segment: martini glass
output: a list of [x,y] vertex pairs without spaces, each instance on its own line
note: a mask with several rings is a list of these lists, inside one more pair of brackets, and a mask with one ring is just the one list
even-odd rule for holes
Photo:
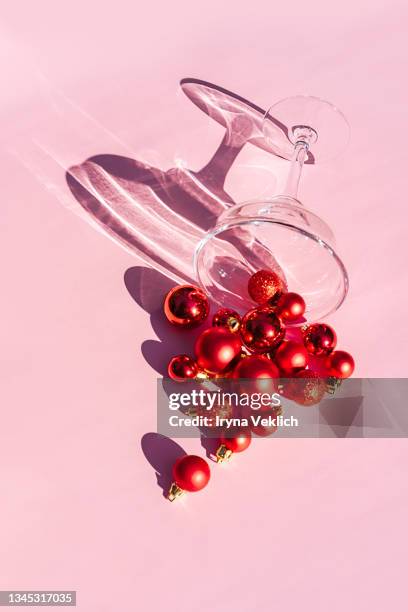
[[217,304],[234,308],[242,313],[254,306],[247,292],[248,279],[256,270],[271,269],[279,273],[286,283],[288,290],[301,294],[306,302],[305,316],[309,322],[324,318],[338,309],[345,299],[348,289],[348,278],[346,269],[336,250],[334,235],[329,226],[317,215],[303,206],[298,197],[298,187],[304,163],[316,163],[333,158],[345,147],[349,138],[349,126],[342,113],[332,104],[313,96],[296,96],[278,102],[265,113],[262,124],[262,135],[272,148],[279,128],[279,139],[284,132],[290,147],[280,147],[280,156],[290,161],[286,185],[282,194],[271,198],[237,204],[223,211],[219,217],[214,228],[203,237],[197,246],[194,259],[195,272],[201,286]]

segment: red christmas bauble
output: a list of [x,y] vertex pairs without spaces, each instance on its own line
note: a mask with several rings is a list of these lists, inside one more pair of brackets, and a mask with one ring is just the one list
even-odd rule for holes
[[214,374],[219,374],[228,370],[232,363],[241,353],[241,342],[239,336],[223,328],[213,327],[202,332],[195,342],[195,352],[198,366],[207,372]]
[[353,358],[347,351],[337,350],[330,354],[327,358],[325,362],[325,366],[327,371],[329,375],[338,378],[343,379],[347,378],[351,376],[353,372],[355,367],[355,363]]
[[214,327],[222,327],[233,333],[239,331],[241,323],[241,318],[239,314],[235,311],[231,309],[226,308],[222,308],[217,311],[213,317],[212,323]]
[[289,377],[306,368],[308,360],[308,354],[302,343],[289,340],[283,342],[277,349],[273,356],[273,360],[278,367],[282,375]]
[[284,396],[304,406],[311,406],[320,403],[324,396],[326,391],[326,385],[325,380],[320,377],[317,373],[309,370],[302,370],[296,374],[284,387],[283,392]]
[[262,355],[251,355],[244,358],[235,366],[233,373],[233,378],[249,379],[278,378],[279,376],[279,371],[275,364],[268,358]]
[[171,359],[168,365],[168,373],[169,377],[175,381],[179,382],[183,382],[187,380],[194,379],[198,373],[198,369],[196,361],[187,355],[178,355]]
[[223,444],[227,449],[237,453],[243,451],[247,449],[251,442],[251,433],[249,429],[237,428],[230,428],[224,432],[220,439],[221,444]]
[[244,344],[251,352],[258,353],[263,353],[269,351],[276,346],[283,340],[285,333],[285,329],[280,319],[272,309],[268,306],[251,309],[244,317],[241,326],[241,334]]
[[261,423],[263,419],[269,419],[269,417],[276,422],[277,418],[281,413],[281,407],[274,407],[264,410],[252,411],[251,414],[255,419],[259,419],[254,422],[251,420],[250,428],[252,433],[259,437],[267,437],[275,433],[278,427],[277,424],[273,425],[268,422],[265,424]]
[[253,300],[259,304],[263,304],[272,299],[275,298],[286,290],[286,287],[282,279],[274,272],[267,270],[260,270],[251,276],[248,282],[248,293]]
[[274,310],[283,321],[285,323],[290,323],[298,320],[304,315],[306,306],[303,298],[299,294],[291,292],[283,293],[274,306]]
[[164,313],[170,323],[179,327],[190,328],[196,327],[203,323],[208,316],[209,312],[209,302],[204,292],[198,287],[191,285],[179,285],[170,290],[166,296],[164,303]]
[[325,323],[317,323],[306,326],[303,332],[303,338],[304,344],[308,352],[316,356],[328,355],[335,347],[337,342],[337,337],[333,328]]
[[193,455],[186,455],[179,458],[175,463],[173,467],[173,478],[175,483],[183,490],[191,492],[195,492],[204,488],[208,483],[210,479],[210,469],[208,463],[201,457]]

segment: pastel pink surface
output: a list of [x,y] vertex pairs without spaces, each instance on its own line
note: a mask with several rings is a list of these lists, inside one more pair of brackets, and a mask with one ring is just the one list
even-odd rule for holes
[[[301,199],[334,227],[340,251],[350,273],[351,289],[345,305],[330,319],[344,347],[356,357],[356,376],[406,376],[407,239],[405,141],[401,131],[406,122],[406,8],[402,3],[356,2],[333,6],[326,2],[178,3],[71,3],[64,12],[57,3],[39,1],[23,7],[10,4],[2,9],[0,56],[3,61],[1,250],[2,254],[2,421],[0,447],[2,481],[0,589],[77,589],[79,610],[90,612],[174,609],[184,611],[308,610],[323,611],[404,609],[408,448],[405,440],[260,440],[226,467],[213,466],[210,487],[175,504],[164,502],[152,468],[141,450],[141,437],[156,428],[156,371],[150,364],[163,336],[159,323],[152,328],[149,312],[159,306],[150,296],[149,272],[128,272],[145,292],[136,304],[125,286],[124,275],[129,268],[144,265],[69,211],[73,199],[66,185],[64,169],[94,154],[131,151],[132,155],[168,169],[179,156],[193,169],[207,162],[223,132],[178,92],[179,79],[191,75],[218,83],[266,107],[289,94],[310,93],[333,101],[344,111],[353,129],[348,153],[334,163],[306,169]],[[248,145],[240,155],[228,179],[228,191],[239,201],[278,189],[285,166],[271,163],[270,156]],[[49,91],[59,91],[71,110],[58,121]],[[187,452],[202,454],[199,440],[178,441]],[[160,355],[177,341],[176,330],[160,347]],[[93,130],[71,130],[73,120]]]

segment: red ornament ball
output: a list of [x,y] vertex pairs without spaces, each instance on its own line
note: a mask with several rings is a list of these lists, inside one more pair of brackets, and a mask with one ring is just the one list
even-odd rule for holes
[[231,332],[236,333],[240,328],[241,322],[241,318],[239,314],[235,311],[231,309],[226,308],[222,308],[217,311],[214,316],[211,324],[215,327],[222,327],[226,329]]
[[273,357],[274,362],[278,367],[282,375],[289,377],[306,368],[308,361],[308,354],[302,343],[289,340],[283,342],[277,349]]
[[286,287],[282,279],[274,272],[267,270],[260,270],[251,276],[248,282],[248,293],[253,300],[259,304],[263,304],[284,292]]
[[303,338],[304,344],[308,352],[316,356],[328,355],[335,348],[337,341],[336,333],[332,327],[324,323],[316,323],[307,326],[303,332]]
[[283,393],[286,397],[304,406],[311,406],[320,403],[324,396],[326,391],[326,387],[325,380],[320,377],[317,373],[309,370],[302,370],[295,375],[284,388]]
[[351,376],[353,372],[355,367],[355,363],[353,358],[347,351],[338,350],[330,354],[327,358],[325,364],[326,369],[329,375],[338,378],[345,379]]
[[183,382],[187,380],[190,380],[195,378],[198,372],[198,368],[195,360],[187,355],[178,355],[171,359],[168,365],[168,374],[171,379],[178,382]]
[[203,323],[208,316],[209,312],[209,302],[204,292],[198,287],[191,285],[179,285],[170,290],[166,296],[164,303],[164,313],[170,323],[179,327],[190,328],[196,327]]
[[228,370],[232,363],[241,353],[241,342],[239,336],[223,328],[213,327],[202,332],[195,342],[195,351],[198,367],[211,374],[219,374]]
[[[278,427],[277,424],[277,417],[281,414],[282,410],[281,407],[277,406],[264,410],[252,411],[252,415],[255,421],[251,421],[250,429],[252,433],[259,437],[267,437],[275,433]],[[268,419],[271,418],[273,423],[274,420],[276,424],[270,424]],[[264,419],[268,420],[265,424]]]
[[220,439],[221,444],[222,444],[229,450],[237,453],[242,452],[248,448],[251,442],[251,433],[249,429],[239,428],[230,428],[224,432]]
[[241,326],[241,334],[244,344],[251,352],[258,353],[263,353],[269,351],[276,346],[283,340],[285,333],[285,329],[280,319],[272,309],[268,306],[251,309],[244,317]]
[[262,379],[279,378],[279,371],[275,364],[268,358],[262,355],[251,355],[244,358],[238,362],[233,371],[233,378],[237,379]]
[[204,488],[208,483],[210,479],[210,469],[208,463],[201,457],[193,455],[186,455],[179,458],[175,463],[173,467],[173,478],[175,483],[183,490],[191,492],[195,492]]
[[291,292],[286,292],[280,297],[274,306],[274,310],[283,321],[285,323],[290,323],[298,320],[304,315],[306,306],[303,298],[299,294]]

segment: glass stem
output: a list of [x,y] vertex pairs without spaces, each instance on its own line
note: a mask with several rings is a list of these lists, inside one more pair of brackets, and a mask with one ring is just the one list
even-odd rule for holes
[[293,157],[292,158],[288,176],[286,182],[283,195],[286,195],[297,199],[299,184],[304,162],[307,157],[308,144],[303,141],[300,141],[295,144]]
[[289,171],[283,195],[285,195],[297,199],[299,183],[304,163],[308,156],[309,145],[317,140],[317,134],[313,128],[306,126],[298,126],[294,128],[293,133],[296,139],[294,146],[294,150]]

